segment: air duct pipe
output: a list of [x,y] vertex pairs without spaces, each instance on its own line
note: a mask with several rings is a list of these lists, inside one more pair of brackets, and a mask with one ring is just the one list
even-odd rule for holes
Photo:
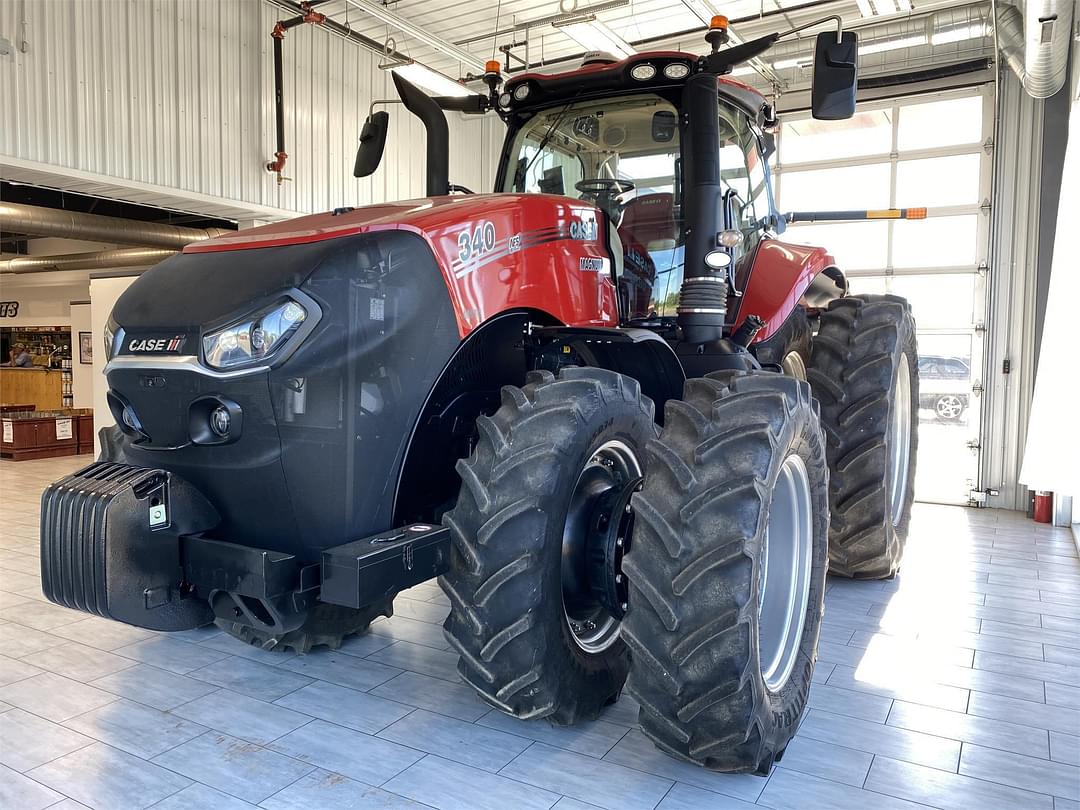
[[1014,5],[1001,4],[997,12],[998,38],[1003,58],[1022,83],[1025,91],[1032,97],[1042,99],[1050,97],[1063,87],[1067,77],[1067,67],[1073,14],[1074,0],[1027,0],[1023,10]]
[[210,239],[233,232],[215,228],[206,229],[185,227],[127,219],[0,201],[0,231],[5,232],[109,243],[138,245],[178,250],[190,243]]
[[157,248],[128,248],[85,253],[66,254],[46,256],[21,256],[0,261],[0,274],[20,274],[74,270],[102,270],[132,267],[147,267],[158,263],[176,254],[176,251]]
[[[992,33],[992,18],[990,4],[985,2],[941,9],[931,13],[857,26],[860,54],[864,56],[894,50],[927,45],[936,46],[972,39],[989,37]],[[813,38],[803,38],[789,43],[783,43],[770,50],[766,57],[774,66],[781,64],[781,70],[796,63],[810,66],[813,58]]]

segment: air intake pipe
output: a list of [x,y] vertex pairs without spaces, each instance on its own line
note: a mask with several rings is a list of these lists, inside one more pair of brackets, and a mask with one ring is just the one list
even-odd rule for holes
[[438,103],[414,85],[395,73],[391,73],[394,83],[404,106],[422,121],[426,130],[426,195],[430,197],[445,196],[449,193],[449,134],[447,120]]
[[706,255],[717,248],[717,235],[722,228],[718,218],[722,216],[723,202],[719,158],[719,119],[717,78],[714,74],[700,73],[687,81],[683,90],[683,108],[689,119],[683,130],[684,156],[682,171],[684,217],[687,227],[684,255],[685,267],[676,319],[683,332],[685,340],[691,343],[706,343],[721,339],[723,334],[728,292],[725,273],[717,275],[705,262]]
[[1074,0],[1028,0],[1023,10],[1014,5],[1003,4],[997,11],[998,40],[1003,58],[1022,83],[1025,91],[1034,98],[1048,98],[1060,90],[1067,79],[1069,47],[1073,17]]

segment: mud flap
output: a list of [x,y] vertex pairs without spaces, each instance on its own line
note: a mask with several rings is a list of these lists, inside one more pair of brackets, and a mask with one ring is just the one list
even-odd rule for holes
[[195,628],[213,622],[214,614],[207,602],[189,593],[183,582],[179,537],[213,528],[221,520],[215,508],[188,482],[166,471],[100,461],[49,486],[42,495],[40,528],[42,588],[45,596],[56,604],[153,630],[175,631]]

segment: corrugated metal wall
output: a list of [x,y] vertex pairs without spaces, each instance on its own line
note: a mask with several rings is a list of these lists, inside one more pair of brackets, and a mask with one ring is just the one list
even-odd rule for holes
[[[287,182],[281,184],[263,167],[274,151],[273,76],[271,30],[281,11],[257,0],[0,0],[0,34],[14,44],[14,54],[0,58],[0,95],[5,101],[0,123],[0,155],[260,205],[302,212],[423,195],[423,127],[400,107],[391,110],[392,123],[384,163],[373,177],[357,181],[350,175],[357,139],[371,100],[395,96],[388,72],[378,69],[379,56],[322,29],[305,26],[290,31],[285,42]],[[503,126],[493,117],[475,121],[450,113],[452,180],[478,190],[491,189]]]

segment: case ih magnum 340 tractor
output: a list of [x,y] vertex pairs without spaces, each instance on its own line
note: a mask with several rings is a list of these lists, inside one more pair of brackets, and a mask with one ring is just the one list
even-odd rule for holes
[[[54,602],[146,628],[179,631],[215,622],[240,639],[269,648],[332,647],[391,610],[395,593],[437,575],[452,607],[444,626],[464,679],[485,701],[512,715],[567,724],[596,717],[624,688],[641,704],[641,728],[662,750],[713,769],[765,773],[784,751],[804,711],[816,657],[827,569],[846,577],[890,578],[899,567],[912,496],[918,395],[915,329],[907,302],[890,296],[853,296],[828,251],[782,241],[789,219],[905,216],[905,212],[840,212],[781,216],[774,207],[767,163],[775,118],[763,96],[725,75],[775,42],[779,34],[727,48],[724,19],[709,32],[713,53],[644,52],[621,61],[596,56],[568,74],[487,75],[491,95],[432,99],[395,76],[402,103],[427,126],[427,198],[309,216],[191,245],[138,278],[116,303],[107,333],[109,401],[119,427],[104,431],[102,460],[51,486],[42,497],[42,587]],[[508,126],[494,194],[449,193],[445,109],[498,113]],[[813,98],[818,117],[848,117],[854,110],[856,36],[831,29],[818,37]],[[380,111],[365,126],[356,173],[376,170],[389,117]]]

